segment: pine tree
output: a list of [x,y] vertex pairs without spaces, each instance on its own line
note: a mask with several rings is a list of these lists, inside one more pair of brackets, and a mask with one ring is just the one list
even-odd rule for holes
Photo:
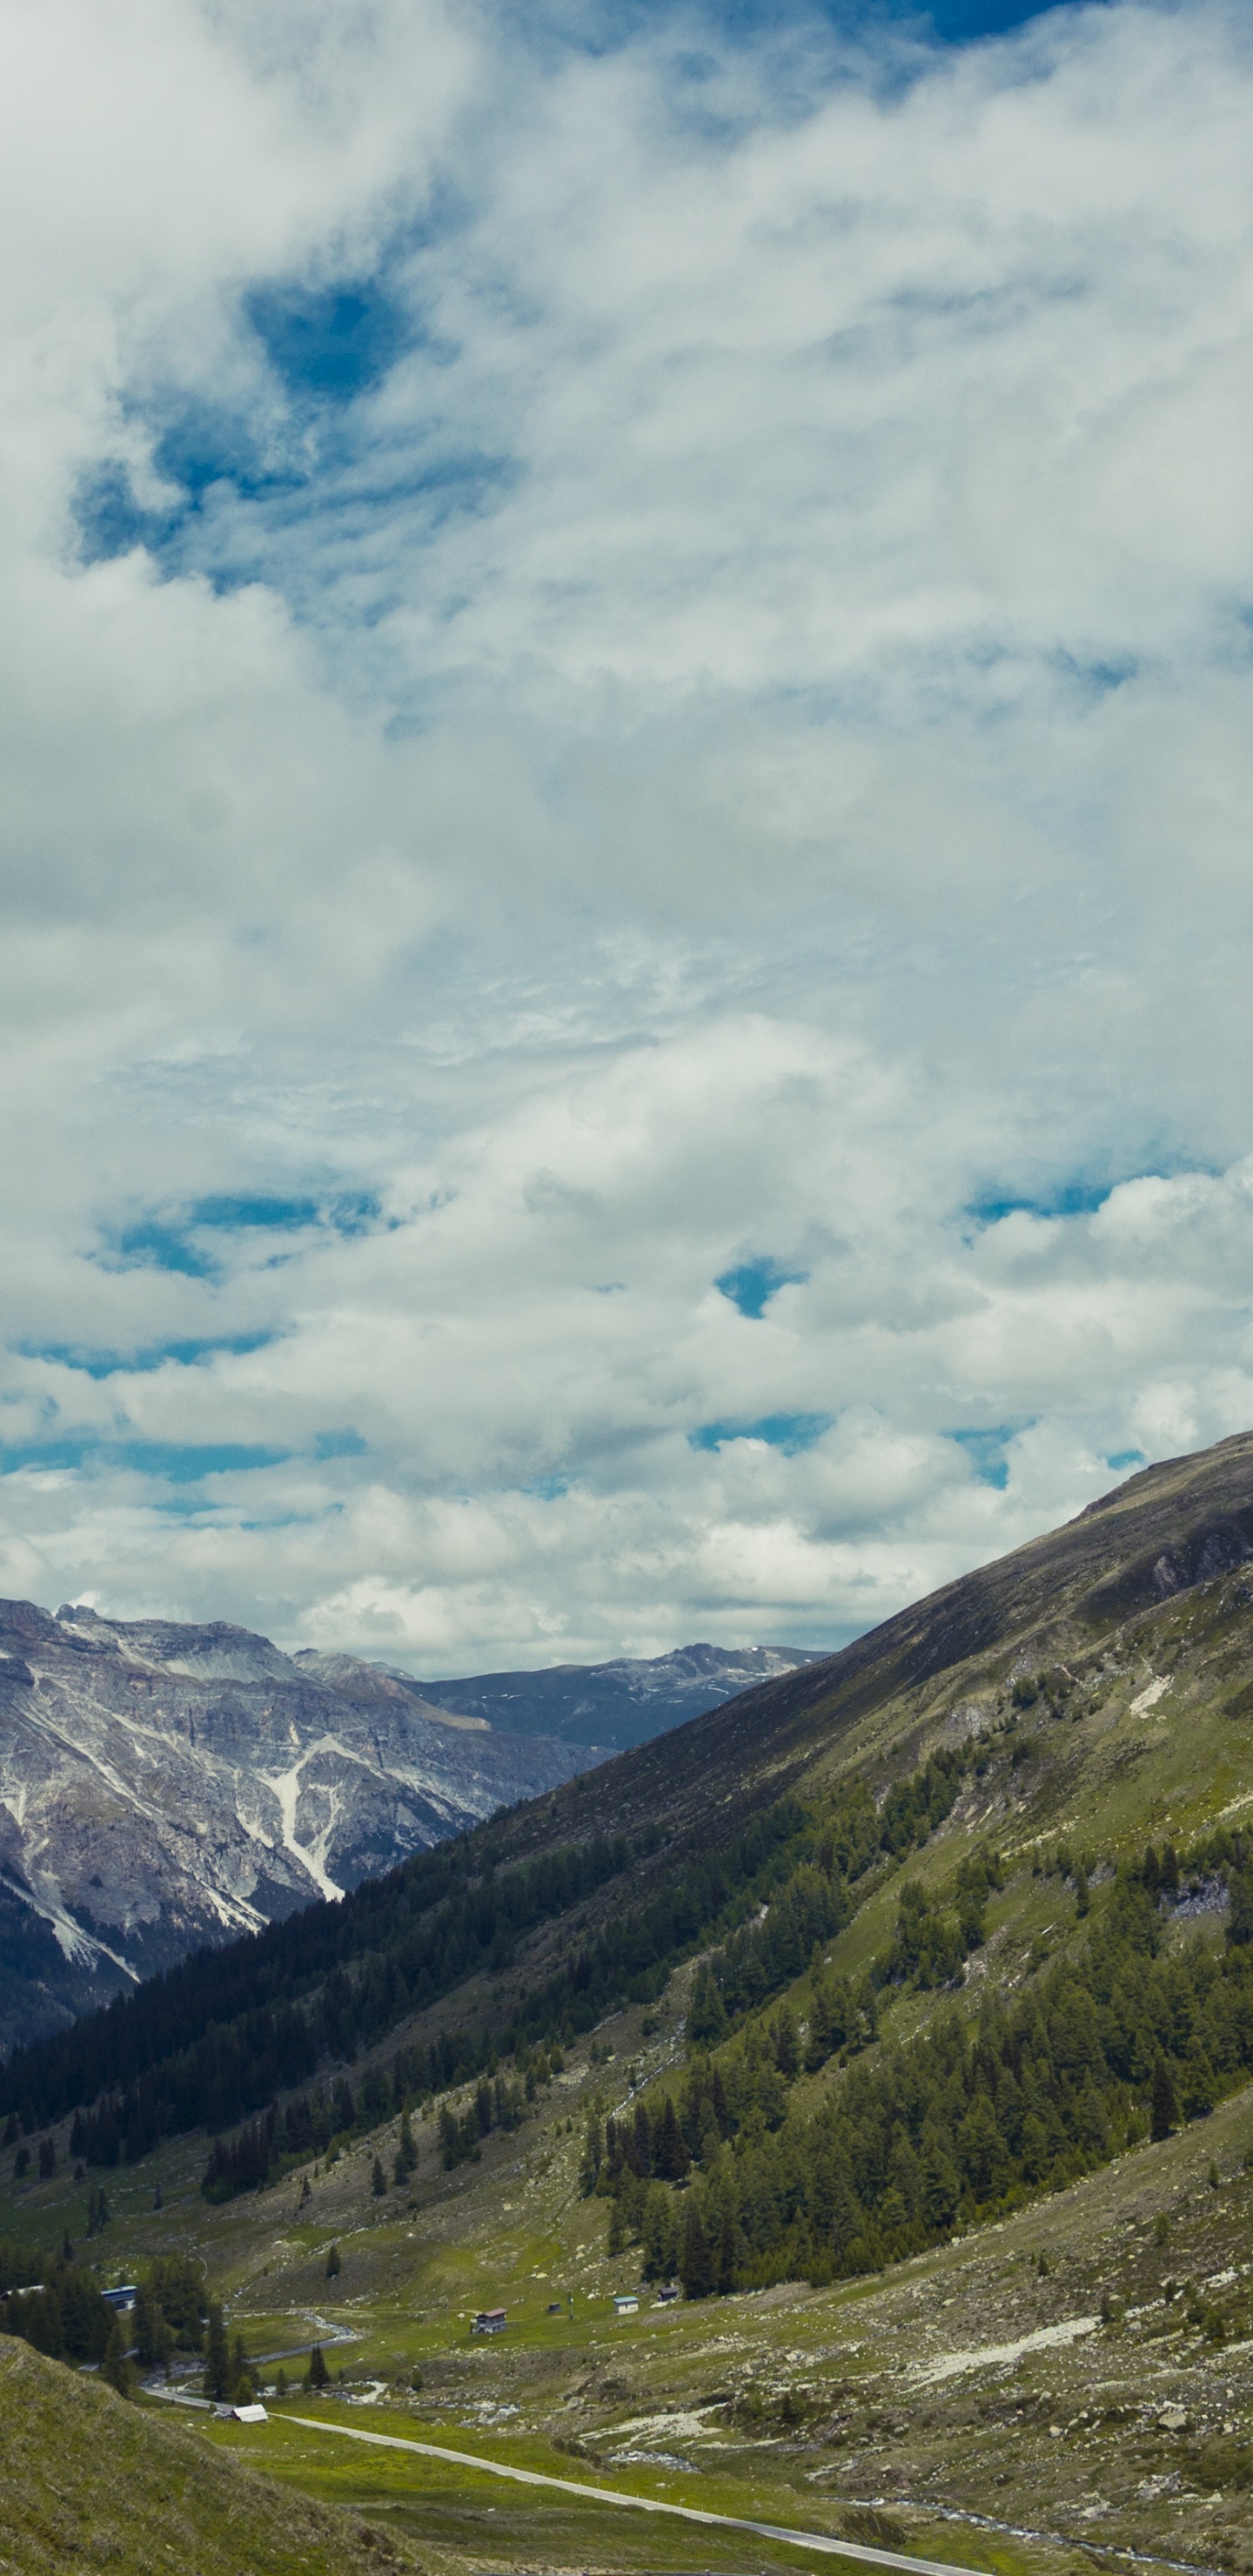
[[159,2305],[147,2284],[142,2281],[137,2288],[132,2322],[135,2345],[141,2362],[150,2367],[157,2359]]
[[1175,2090],[1168,2065],[1164,2057],[1159,2057],[1154,2068],[1151,2105],[1151,2137],[1154,2142],[1162,2142],[1171,2135],[1177,2122],[1178,2112]]
[[708,1965],[702,1964],[695,1977],[687,2021],[688,2039],[695,2046],[716,2045],[727,2032],[727,2017],[722,1998]]
[[328,2280],[332,2280],[338,2276],[341,2268],[341,2260],[338,2245],[333,2242],[328,2249],[325,2266],[325,2275]]
[[584,2196],[591,2196],[595,2191],[600,2175],[603,2156],[603,2129],[598,2115],[588,2113],[579,2177],[580,2190]]
[[934,2230],[945,2230],[951,2226],[960,2201],[960,2185],[957,2173],[939,2137],[933,2133],[929,2138],[924,2134],[920,2158],[920,2205],[928,2226]]
[[784,2004],[777,2015],[771,2033],[775,2062],[780,2072],[789,2083],[796,2077],[800,2066],[799,2042],[795,2017],[789,2005]]
[[208,2312],[204,2385],[206,2396],[219,2402],[225,2399],[228,2389],[230,2358],[226,2331],[220,2305],[211,2302]]
[[315,2345],[311,2350],[305,2383],[306,2387],[316,2392],[322,2390],[327,2384],[329,2376],[320,2346]]
[[133,2394],[134,2376],[127,2354],[125,2334],[121,2317],[115,2315],[101,2363],[102,2375],[120,2396],[129,2397]]
[[681,2130],[672,2097],[668,2093],[664,2099],[661,2116],[653,2142],[653,2160],[656,2173],[665,2180],[678,2181],[684,2179],[690,2170],[691,2156]]
[[371,2179],[372,2194],[376,2197],[380,2197],[385,2194],[387,2187],[385,2173],[380,2159],[376,2153],[373,2161]]
[[1239,1870],[1232,1868],[1227,1875],[1230,1900],[1230,1912],[1227,1937],[1230,1944],[1242,1947],[1253,1942],[1253,1871],[1247,1869]]
[[698,2204],[689,2198],[685,2221],[679,2271],[685,2293],[690,2299],[708,2296],[716,2286],[715,2265]]

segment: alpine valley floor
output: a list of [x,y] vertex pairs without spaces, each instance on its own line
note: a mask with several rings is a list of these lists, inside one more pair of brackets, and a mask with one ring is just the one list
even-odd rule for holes
[[[315,2144],[289,2154],[288,2100],[257,2146],[273,2178],[212,2203],[202,2195],[210,2138],[190,2127],[75,2175],[73,2034],[9,2070],[57,2161],[45,2179],[0,2160],[0,2230],[29,2269],[56,2262],[66,2235],[106,2282],[133,2278],[149,2255],[194,2252],[267,2388],[290,2378],[260,2426],[186,2415],[187,2435],[395,2536],[428,2570],[752,2570],[823,2563],[780,2541],[632,2513],[555,2488],[506,2487],[471,2467],[333,2438],[295,2419],[322,2418],[598,2486],[1008,2575],[1146,2560],[1193,2569],[1253,2570],[1253,2116],[1248,1818],[1253,1802],[1253,1438],[1148,1473],[1056,1535],[934,1597],[826,1665],[767,1686],[464,1838],[464,1879],[426,1913],[377,1881],[334,1916],[342,1983],[360,2019],[353,2062],[324,2060]],[[729,2208],[726,2292],[660,2306],[640,2272],[669,2228],[691,2273],[689,2215]],[[864,2196],[846,2223],[814,2191],[813,2154],[846,2156],[840,2122],[874,2098],[897,2125],[886,2188],[849,2157]],[[266,1936],[292,2009],[318,2009],[307,1918]],[[717,1916],[681,1938],[661,1900],[727,1852]],[[540,1913],[543,1867],[617,1833],[623,1853]],[[441,1939],[442,1989],[367,2025],[367,2005]],[[633,1925],[638,1994],[579,2017],[578,1995],[611,1978]],[[539,1861],[508,1941],[501,1890]],[[333,2375],[320,2398],[299,2385],[314,2341]],[[179,1968],[161,2008],[173,2017],[201,1987]],[[761,1856],[744,1823],[775,1815],[781,1837]],[[508,2310],[501,2337],[472,2337],[475,2310]],[[105,2186],[108,2223],[86,2240],[87,2195]],[[638,2311],[615,2316],[611,2295],[639,2289]],[[325,2112],[342,2074],[355,2105]],[[405,2172],[402,2101],[418,2153]],[[245,1952],[222,1954],[238,1994]],[[432,2080],[460,2046],[462,2073]]]

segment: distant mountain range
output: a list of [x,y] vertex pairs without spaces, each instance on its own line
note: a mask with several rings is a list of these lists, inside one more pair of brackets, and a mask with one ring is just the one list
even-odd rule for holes
[[424,1683],[420,1686],[441,1709],[475,1717],[520,1734],[545,1736],[577,1746],[624,1750],[644,1742],[749,1690],[803,1666],[827,1660],[823,1654],[785,1648],[721,1649],[701,1643],[645,1660],[620,1659],[593,1666],[559,1666],[533,1672],[504,1672]]
[[250,1931],[345,1890],[502,1809],[554,1789],[625,1743],[635,1743],[804,1658],[757,1650],[734,1656],[703,1645],[652,1661],[441,1683],[438,1697],[406,1675],[341,1654],[285,1654],[264,1637],[230,1625],[109,1621],[85,1606],[64,1605],[54,1616],[29,1602],[0,1602],[0,2050],[57,2025],[205,1944]]

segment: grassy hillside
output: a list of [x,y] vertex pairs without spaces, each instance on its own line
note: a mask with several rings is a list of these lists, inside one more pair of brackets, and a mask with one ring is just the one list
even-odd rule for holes
[[[941,1592],[829,1662],[713,1713],[349,1899],[203,1965],[6,2071],[14,2134],[0,2160],[0,2228],[42,2278],[65,2234],[108,2278],[157,2253],[193,2251],[256,2356],[321,2342],[350,2379],[316,2404],[329,2414],[770,2521],[883,2537],[987,2567],[1075,2567],[1075,2549],[1129,2548],[1204,2567],[1251,2567],[1253,2116],[1253,1452],[1248,1436],[1137,1478],[1063,1531]],[[300,2430],[280,2397],[271,2426],[215,2433],[305,2490],[364,2502],[452,2565],[656,2566],[657,2530],[590,2504],[492,2492],[486,2480]],[[787,2552],[672,2528],[665,2563],[739,2569],[787,2563]],[[608,2294],[679,2266],[697,2297],[616,2320]],[[209,2138],[192,2116],[213,2083],[249,2116],[224,2130],[208,2201]],[[56,2171],[15,2178],[23,2106]],[[511,2312],[503,2344],[469,2340],[469,2312],[501,2300]],[[105,2188],[108,2223],[84,2244],[87,2194]]]
[[77,2376],[18,2341],[0,2337],[0,2467],[3,2473],[0,2564],[6,2576],[58,2576],[58,2571],[115,2566],[129,2576],[166,2576],[171,2566],[215,2576],[321,2576],[357,2576],[357,2571],[411,2568],[410,2552],[388,2534],[288,2491],[220,2453],[184,2429],[127,2404],[106,2387]]

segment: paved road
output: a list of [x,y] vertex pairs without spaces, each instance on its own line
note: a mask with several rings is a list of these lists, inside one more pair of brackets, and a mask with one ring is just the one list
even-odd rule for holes
[[583,2482],[500,2463],[452,2449],[333,2422],[284,2414],[279,2420],[366,2443],[398,2449],[514,2481],[620,2507],[635,2509],[769,2538],[802,2549],[905,2572],[905,2576],[987,2576],[987,2570],[975,2571],[950,2561],[942,2562],[834,2538],[827,2534],[772,2525],[591,2485]]

